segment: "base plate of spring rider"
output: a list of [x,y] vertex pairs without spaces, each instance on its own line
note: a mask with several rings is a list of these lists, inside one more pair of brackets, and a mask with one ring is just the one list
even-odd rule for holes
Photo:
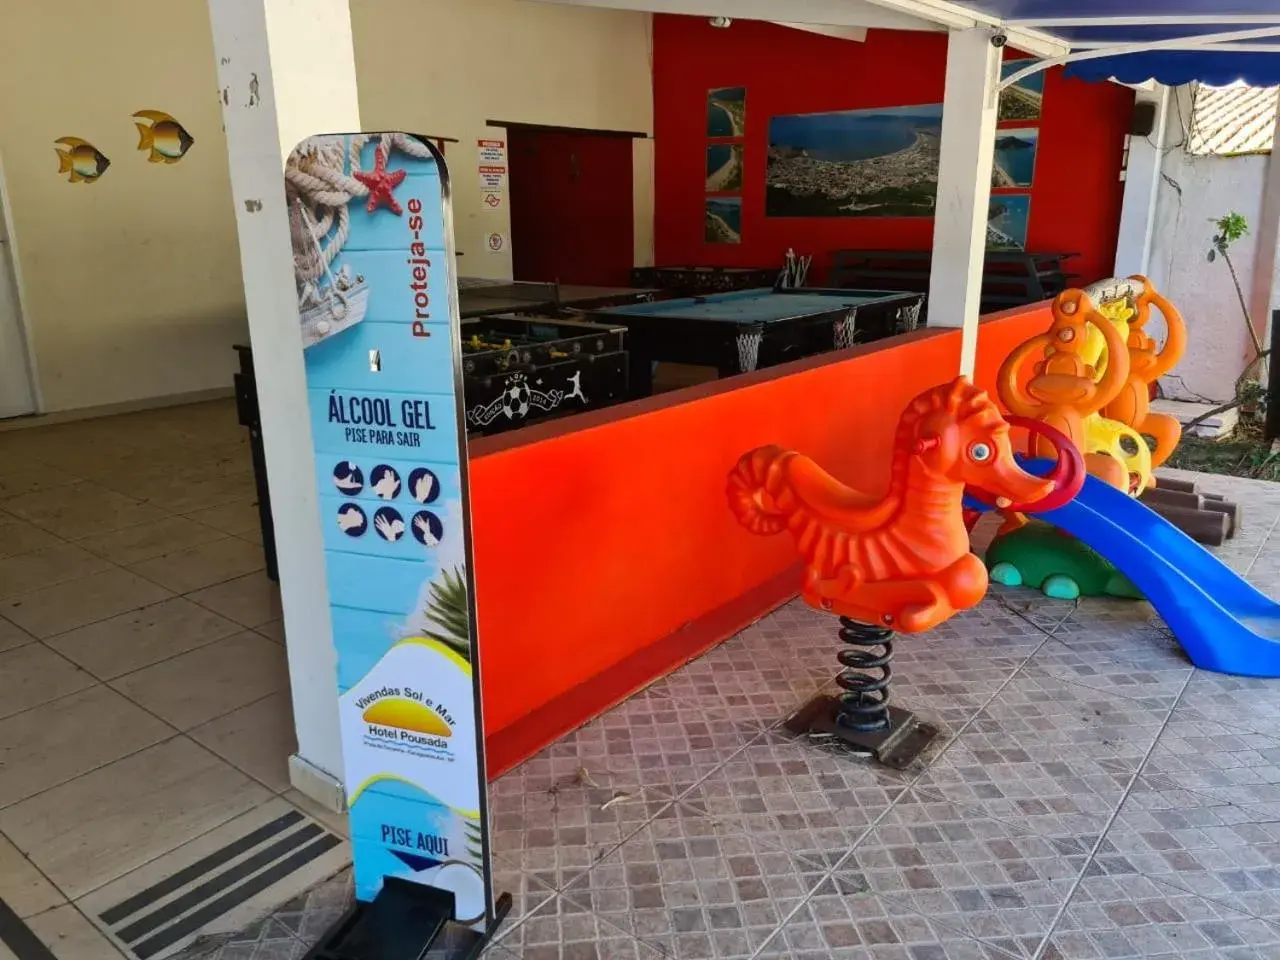
[[875,732],[852,730],[840,724],[838,718],[844,709],[841,700],[834,696],[817,696],[790,716],[784,723],[784,728],[795,735],[807,735],[815,739],[837,739],[849,745],[855,752],[868,753],[885,766],[895,769],[905,769],[924,751],[940,732],[936,726],[921,720],[908,710],[892,706],[887,707],[889,727]]
[[[873,756],[879,763],[894,769],[906,769],[940,733],[939,727],[921,720],[910,711],[888,704],[894,631],[841,617],[839,637],[848,647],[840,652],[838,659],[843,669],[836,681],[844,692],[838,695],[818,695],[784,721],[784,728],[793,734],[826,741],[839,740],[856,752]],[[878,653],[873,651],[874,646],[884,648]]]

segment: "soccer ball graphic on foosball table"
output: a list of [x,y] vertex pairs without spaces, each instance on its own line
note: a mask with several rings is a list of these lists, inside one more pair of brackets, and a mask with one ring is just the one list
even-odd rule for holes
[[508,380],[501,396],[503,412],[508,419],[520,419],[527,415],[530,404],[530,389],[524,377],[517,374]]

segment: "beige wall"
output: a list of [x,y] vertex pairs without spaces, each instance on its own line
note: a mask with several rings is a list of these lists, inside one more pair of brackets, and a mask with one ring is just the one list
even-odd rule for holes
[[[44,413],[228,388],[236,361],[231,346],[247,339],[235,228],[206,0],[131,0],[124,4],[65,0],[58,3],[6,3],[0,33],[0,166],[4,168],[28,328]],[[363,128],[395,128],[456,138],[445,153],[453,172],[455,222],[462,274],[510,277],[510,256],[487,254],[483,240],[490,231],[509,233],[508,213],[481,207],[476,140],[503,134],[485,126],[486,119],[651,133],[650,26],[647,15],[514,0],[351,0]],[[174,165],[150,164],[138,149],[132,113],[143,108],[167,111],[183,123],[196,141],[184,160]],[[58,171],[54,139],[81,136],[107,155],[113,164],[96,184],[70,184]],[[652,143],[636,142],[635,189],[637,263],[649,262],[652,248]]]
[[[6,2],[0,30],[0,160],[4,169],[28,328],[45,412],[228,387],[235,360],[231,345],[246,338],[235,229],[205,0],[129,0],[128,4],[65,0],[55,3]],[[139,109],[162,109],[181,121],[196,141],[184,160],[174,165],[150,164],[139,150],[132,114]],[[72,184],[59,174],[54,139],[81,136],[109,157],[113,164],[96,183]]]
[[[351,0],[362,121],[366,129],[399,129],[460,140],[446,145],[446,159],[452,174],[456,245],[463,252],[459,272],[469,276],[510,277],[511,256],[486,253],[485,238],[491,231],[509,234],[509,210],[490,211],[481,204],[477,139],[502,138],[503,130],[486,127],[485,120],[652,133],[651,43],[649,14],[514,0]],[[637,262],[650,263],[652,244],[652,144],[638,140],[634,154]]]

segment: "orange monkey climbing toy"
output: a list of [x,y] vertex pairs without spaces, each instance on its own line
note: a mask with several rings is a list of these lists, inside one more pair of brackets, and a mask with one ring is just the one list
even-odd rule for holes
[[[1103,408],[1103,416],[1126,424],[1138,432],[1153,437],[1156,442],[1151,455],[1152,467],[1159,466],[1167,460],[1179,442],[1182,428],[1177,418],[1150,410],[1150,384],[1171,371],[1185,353],[1187,342],[1187,330],[1180,313],[1171,303],[1155,291],[1144,276],[1134,276],[1123,282],[1126,288],[1123,292],[1132,297],[1136,310],[1135,316],[1130,320],[1127,347],[1130,368],[1128,377],[1117,396]],[[1153,303],[1164,317],[1168,334],[1164,347],[1160,349],[1144,328],[1150,316]]]
[[[1097,311],[1087,292],[1071,288],[1059,294],[1052,304],[1053,323],[1047,332],[1028,339],[1011,353],[1000,367],[997,379],[998,394],[1006,407],[1016,415],[1037,420],[1065,434],[1078,451],[1086,450],[1085,418],[1098,413],[1121,393],[1130,378],[1129,353],[1118,329]],[[1128,490],[1129,478],[1125,465],[1110,455],[1086,454],[1083,460],[1089,473],[1120,489]],[[1087,325],[1091,323],[1103,334],[1109,356],[1105,372],[1095,381],[1096,369],[1081,356],[1087,340]],[[1049,456],[1054,452],[1043,437],[1034,437],[1030,452],[1036,456]],[[1036,355],[1033,374],[1023,386],[1021,378],[1025,361]]]

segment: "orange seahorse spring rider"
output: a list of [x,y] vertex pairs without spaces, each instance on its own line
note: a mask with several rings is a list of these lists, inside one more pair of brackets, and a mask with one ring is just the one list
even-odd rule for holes
[[[1155,446],[1151,454],[1152,468],[1162,465],[1173,452],[1181,437],[1181,424],[1175,417],[1150,411],[1150,385],[1171,371],[1184,354],[1187,346],[1187,329],[1179,311],[1153,288],[1149,280],[1139,274],[1124,282],[1136,308],[1136,314],[1129,322],[1127,348],[1130,370],[1126,381],[1115,398],[1103,407],[1102,413],[1106,418],[1126,424],[1138,432],[1155,438]],[[1165,319],[1167,338],[1163,349],[1159,349],[1155,340],[1145,333],[1145,325],[1150,318],[1153,303]]]
[[[857,621],[913,633],[927,630],[981,601],[989,582],[983,562],[971,551],[961,503],[966,486],[980,489],[1004,508],[1028,511],[1055,509],[1074,497],[1084,479],[1079,454],[1061,433],[1034,421],[1005,420],[987,394],[962,378],[920,394],[902,414],[897,430],[888,492],[878,499],[842,484],[806,456],[771,445],[746,453],[729,475],[727,492],[730,508],[744,528],[763,536],[790,530],[806,563],[802,595],[809,605]],[[1027,474],[1015,462],[1009,439],[1011,421],[1043,439],[1059,458],[1053,474],[1044,478]]]

